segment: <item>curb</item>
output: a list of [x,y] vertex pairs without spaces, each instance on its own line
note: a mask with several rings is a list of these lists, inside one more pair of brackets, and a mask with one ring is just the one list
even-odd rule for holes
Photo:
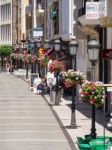
[[50,108],[55,117],[59,124],[59,125],[63,132],[68,141],[69,144],[71,148],[71,150],[77,150],[77,147],[76,149],[75,144],[70,136],[66,130],[66,129],[63,125],[63,124],[60,119],[59,117],[52,107],[49,103],[44,95],[42,95],[43,99],[46,101]]

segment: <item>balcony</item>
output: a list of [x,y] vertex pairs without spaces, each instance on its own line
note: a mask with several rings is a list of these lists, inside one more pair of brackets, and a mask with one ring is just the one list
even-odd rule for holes
[[4,5],[12,2],[10,1],[12,0],[1,0],[0,5]]

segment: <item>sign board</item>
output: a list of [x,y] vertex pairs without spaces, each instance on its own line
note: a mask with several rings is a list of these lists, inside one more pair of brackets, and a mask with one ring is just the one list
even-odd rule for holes
[[99,2],[86,2],[86,19],[98,19],[99,17]]
[[107,0],[103,1],[100,1],[99,4],[99,18],[101,18],[107,16]]
[[107,87],[107,92],[112,92],[112,87]]
[[38,74],[36,73],[31,73],[30,83],[30,87],[34,87],[33,86],[34,79],[38,77]]
[[107,15],[106,4],[105,2],[86,2],[86,19],[98,19]]
[[34,28],[33,31],[33,39],[38,39],[38,38],[43,36],[43,28],[39,27],[40,28]]
[[103,59],[112,59],[112,49],[104,49],[103,52]]

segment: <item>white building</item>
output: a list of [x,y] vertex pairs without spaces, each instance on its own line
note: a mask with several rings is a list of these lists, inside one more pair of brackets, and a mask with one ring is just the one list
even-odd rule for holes
[[12,2],[11,4],[12,0],[0,0],[0,44],[7,44],[12,45]]

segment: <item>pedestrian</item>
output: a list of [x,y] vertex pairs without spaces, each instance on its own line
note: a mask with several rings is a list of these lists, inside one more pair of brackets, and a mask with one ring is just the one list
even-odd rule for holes
[[6,68],[7,74],[10,74],[10,63],[8,62],[6,62]]

